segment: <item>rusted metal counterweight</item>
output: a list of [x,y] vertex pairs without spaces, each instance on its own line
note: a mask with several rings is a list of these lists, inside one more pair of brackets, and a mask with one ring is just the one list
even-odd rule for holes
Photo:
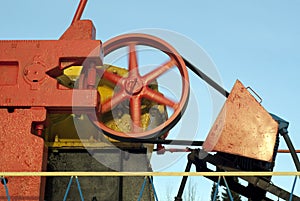
[[[59,40],[39,40],[29,41],[23,40],[17,41],[13,40],[0,41],[0,141],[1,149],[0,156],[1,160],[0,167],[0,172],[17,171],[41,171],[45,170],[46,166],[47,149],[44,145],[44,140],[38,136],[33,135],[32,133],[40,135],[42,134],[43,125],[46,125],[46,112],[62,113],[72,113],[72,109],[86,113],[90,111],[94,111],[99,101],[99,97],[96,90],[72,90],[62,86],[57,83],[56,77],[62,74],[64,69],[74,65],[80,65],[86,67],[93,65],[102,65],[101,52],[101,40],[95,40],[95,29],[91,21],[87,20],[80,20],[74,22]],[[42,201],[44,197],[44,179],[37,177],[15,177],[13,178],[8,178],[8,186],[10,195],[13,200],[31,201],[38,200]],[[1,187],[0,192],[0,199],[5,198],[5,192]],[[72,101],[75,92],[76,97],[83,97]]]

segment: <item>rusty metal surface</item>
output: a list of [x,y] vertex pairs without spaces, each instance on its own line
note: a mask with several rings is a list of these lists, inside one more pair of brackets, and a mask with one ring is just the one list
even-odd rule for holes
[[[0,155],[0,172],[6,172],[10,171],[14,172],[23,171],[41,171],[46,170],[47,160],[47,150],[44,144],[44,140],[41,138],[30,133],[31,129],[31,123],[34,121],[43,121],[46,117],[46,110],[42,108],[35,108],[33,109],[16,109],[14,112],[10,113],[5,109],[0,109],[0,144],[1,148]],[[8,177],[8,189],[12,200],[16,201],[20,200],[25,201],[42,201],[44,196],[45,178],[37,177]],[[0,188],[0,200],[7,200],[4,188]]]
[[247,90],[240,81],[237,81],[234,86],[227,100],[209,133],[203,145],[204,149],[209,152],[212,151],[223,152],[270,162],[272,158],[275,144],[278,127],[278,125],[269,114],[255,99]]

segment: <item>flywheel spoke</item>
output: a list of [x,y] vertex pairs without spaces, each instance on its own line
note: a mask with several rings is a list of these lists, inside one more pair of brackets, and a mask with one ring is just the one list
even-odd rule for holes
[[112,97],[102,104],[101,111],[102,114],[111,110],[117,105],[122,102],[126,100],[127,98],[128,100],[128,95],[126,93],[124,89],[121,90],[117,93],[112,96]]
[[167,71],[172,68],[175,64],[175,61],[172,57],[171,59],[160,66],[154,70],[143,76],[143,80],[144,78],[145,83],[149,83],[156,79],[156,78],[160,76]]
[[132,131],[134,132],[140,130],[141,124],[141,101],[139,96],[132,96],[130,99],[130,112],[133,124],[132,125]]
[[129,70],[129,74],[134,75],[138,75],[138,63],[137,58],[136,45],[134,43],[130,43],[129,46],[129,61],[128,66]]
[[113,83],[114,84],[118,84],[118,83],[123,77],[120,76],[116,74],[114,74],[110,72],[104,71],[102,74],[102,78],[103,78]]
[[155,91],[148,88],[145,89],[144,97],[148,99],[158,103],[159,104],[165,105],[170,107],[174,109],[176,109],[178,107],[178,103],[177,103],[172,100],[171,100],[160,93]]

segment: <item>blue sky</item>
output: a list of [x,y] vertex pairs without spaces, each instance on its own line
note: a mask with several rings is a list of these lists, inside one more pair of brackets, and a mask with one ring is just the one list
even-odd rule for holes
[[[290,122],[289,132],[295,147],[300,149],[300,113],[299,109],[300,97],[299,89],[300,85],[299,73],[300,59],[299,49],[300,45],[300,30],[299,26],[300,12],[300,2],[295,0],[285,1],[273,0],[257,1],[240,1],[236,0],[218,1],[214,0],[210,1],[195,0],[185,1],[156,0],[150,1],[129,0],[125,1],[109,0],[111,1],[89,0],[82,18],[92,19],[97,31],[97,39],[105,41],[112,37],[129,31],[150,28],[169,30],[181,34],[195,42],[210,56],[218,71],[225,89],[230,90],[237,78],[247,86],[251,86],[263,99],[262,105],[269,111],[282,117]],[[48,1],[30,0],[26,1],[18,0],[2,1],[0,8],[0,39],[58,39],[70,24],[77,5],[78,1],[56,0]],[[286,154],[279,154],[276,163],[275,171],[295,171],[290,155]],[[200,179],[196,181],[203,200],[207,200],[210,193],[210,188],[205,188],[208,182]],[[211,116],[211,114],[205,114],[206,109],[205,103],[210,104],[209,100],[201,101],[202,97],[196,93],[195,98],[202,113],[196,118],[204,119],[205,115]],[[200,121],[203,128],[199,130],[198,140],[204,140],[212,119]],[[290,189],[293,178],[280,178],[274,178],[274,183],[280,184],[286,189]],[[201,89],[207,92],[206,86],[192,77],[191,81],[193,90],[197,92]],[[165,170],[172,171],[184,171],[185,161],[181,161]],[[171,177],[169,180],[165,179],[161,183],[174,183]],[[279,147],[286,148],[283,138]],[[158,187],[163,195],[165,187]],[[299,184],[296,194],[300,194]],[[172,184],[176,190],[178,185]]]

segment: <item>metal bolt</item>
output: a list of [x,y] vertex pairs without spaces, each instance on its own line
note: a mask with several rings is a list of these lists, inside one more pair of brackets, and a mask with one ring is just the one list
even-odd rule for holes
[[42,135],[44,129],[44,125],[42,124],[38,124],[38,126],[37,124],[35,128],[37,132],[38,137],[39,136],[43,136]]

